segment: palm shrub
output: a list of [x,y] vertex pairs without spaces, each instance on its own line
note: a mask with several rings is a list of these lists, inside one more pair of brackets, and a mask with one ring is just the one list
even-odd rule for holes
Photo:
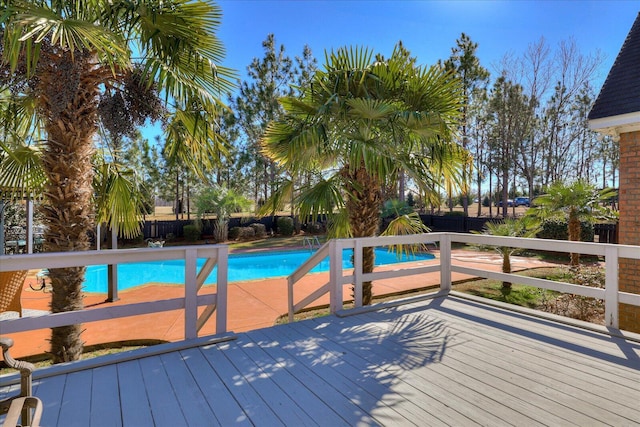
[[[500,221],[490,221],[486,223],[482,232],[471,231],[476,234],[484,234],[496,236],[511,237],[527,237],[525,238],[535,237],[539,229],[539,223],[534,217],[526,217],[516,218],[507,217]],[[512,273],[511,262],[511,256],[521,249],[517,248],[504,246],[494,246],[494,248],[503,258],[502,269],[503,273]],[[502,283],[502,292],[505,296],[509,294],[513,283],[504,281]]]
[[[568,241],[580,241],[581,233],[581,221],[592,223],[599,219],[606,220],[611,219],[614,215],[609,207],[604,204],[616,195],[616,191],[612,189],[599,190],[593,185],[583,180],[578,180],[571,183],[566,183],[558,181],[549,186],[546,193],[535,199],[535,207],[528,210],[526,215],[535,217],[541,220],[557,220],[566,222]],[[570,253],[570,265],[574,267],[579,266],[580,253]]]
[[[130,2],[100,0],[80,2],[39,0],[4,0],[0,22],[3,44],[0,61],[0,122],[19,146],[26,146],[28,141],[42,141],[39,145],[43,174],[42,192],[45,196],[40,206],[46,228],[44,250],[58,252],[89,250],[90,246],[88,235],[93,229],[96,216],[107,215],[110,225],[133,224],[132,233],[139,231],[139,225],[126,216],[140,214],[132,205],[119,204],[123,209],[116,211],[109,209],[96,212],[93,186],[94,176],[95,142],[99,125],[114,142],[129,138],[148,120],[163,120],[166,139],[164,150],[168,160],[200,173],[202,179],[226,144],[215,134],[215,120],[219,113],[222,99],[233,87],[234,73],[220,65],[225,50],[214,34],[220,23],[220,9],[211,1],[157,0]],[[56,313],[83,309],[82,287],[85,268],[48,269],[52,287],[51,312]],[[80,359],[82,352],[80,324],[52,328],[50,353],[55,363]],[[108,189],[136,188],[135,179],[122,175],[113,178],[112,170],[106,168],[99,182]],[[114,199],[107,197],[102,206],[108,206]]]
[[195,203],[198,217],[200,220],[208,213],[214,213],[216,217],[213,229],[214,236],[217,242],[225,242],[228,238],[228,225],[231,214],[243,211],[251,206],[251,202],[240,194],[233,190],[225,187],[216,185],[205,189],[197,196]]
[[[270,123],[262,143],[264,154],[294,176],[305,175],[311,178],[293,192],[290,183],[280,185],[263,209],[264,214],[282,210],[291,200],[290,195],[295,194],[293,205],[302,221],[322,215],[328,216],[328,237],[370,237],[378,234],[383,201],[382,191],[388,183],[396,183],[401,173],[412,179],[421,195],[437,194],[443,184],[449,189],[460,185],[462,168],[471,160],[468,153],[452,141],[460,120],[463,97],[460,80],[440,66],[425,67],[418,66],[407,50],[399,43],[388,58],[373,53],[370,49],[344,48],[326,53],[324,67],[315,72],[309,84],[301,88],[300,96],[280,98],[286,115],[280,120]],[[373,272],[374,248],[363,248],[363,273]],[[370,281],[363,284],[363,304],[370,304],[372,297]],[[405,221],[404,225],[415,228],[405,232],[424,232],[417,221]]]

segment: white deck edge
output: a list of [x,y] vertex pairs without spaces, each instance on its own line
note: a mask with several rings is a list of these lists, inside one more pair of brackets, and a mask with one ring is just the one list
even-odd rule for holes
[[[49,377],[66,374],[78,371],[90,369],[163,354],[201,346],[217,344],[237,339],[236,333],[228,332],[223,334],[204,337],[181,341],[165,343],[103,356],[71,362],[59,364],[48,367],[36,369],[33,373],[33,380],[37,380]],[[20,373],[0,376],[3,387],[14,384],[19,384],[20,380]]]

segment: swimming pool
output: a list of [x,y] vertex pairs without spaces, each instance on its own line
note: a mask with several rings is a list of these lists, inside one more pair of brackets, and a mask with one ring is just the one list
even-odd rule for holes
[[[234,282],[288,276],[313,254],[308,250],[282,251],[264,253],[242,254],[230,254],[228,260],[228,282]],[[118,289],[123,290],[151,282],[160,283],[179,284],[184,283],[184,260],[170,260],[118,265]],[[84,288],[84,292],[107,293],[107,265],[97,265],[87,267]],[[402,262],[434,259],[432,254],[418,254],[411,256],[405,254],[399,259],[396,254],[382,248],[376,248],[375,255],[376,265],[382,265]],[[354,250],[346,249],[343,254],[343,268],[353,268],[351,258]],[[327,257],[310,272],[320,272],[329,270],[329,258]],[[216,284],[217,267],[205,280],[205,284]],[[199,271],[206,260],[199,258],[197,266]]]

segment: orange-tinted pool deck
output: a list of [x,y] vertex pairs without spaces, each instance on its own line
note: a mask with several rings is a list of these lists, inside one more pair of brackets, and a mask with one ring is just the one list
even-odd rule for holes
[[[279,317],[287,314],[287,279],[282,278],[229,283],[228,290],[227,331],[242,332],[272,326]],[[184,339],[184,312],[180,310],[86,323],[82,336],[86,346],[114,342],[144,340],[179,341]],[[136,303],[175,298],[184,296],[184,287],[177,285],[151,284],[119,292],[120,299],[115,302],[105,302],[105,294],[85,294],[85,304],[87,308]],[[379,296],[404,292],[415,289],[437,286],[441,280],[438,272],[376,281],[373,285],[374,296]],[[50,329],[44,329],[7,335],[13,338],[15,343],[10,353],[16,358],[41,354],[48,352]],[[452,250],[452,264],[500,271],[502,260],[498,254]],[[23,309],[49,310],[50,292],[32,290],[29,285],[36,287],[37,281],[35,275],[29,275],[22,296]],[[297,302],[328,281],[329,273],[317,273],[308,275],[295,285],[294,297]],[[512,257],[513,271],[548,265],[548,263],[532,258]],[[200,336],[215,334],[215,314],[200,331]],[[330,298],[326,295],[313,302],[315,306],[328,304]],[[467,275],[452,273],[453,282],[468,279]],[[201,289],[201,294],[214,292],[215,287],[209,286]],[[344,298],[351,298],[350,286],[345,286]],[[440,260],[429,260],[413,264],[435,264]],[[439,251],[433,251],[437,257]],[[388,269],[394,266],[384,266]]]

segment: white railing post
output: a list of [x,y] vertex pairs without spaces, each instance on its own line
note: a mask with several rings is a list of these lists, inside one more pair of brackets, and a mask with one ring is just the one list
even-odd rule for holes
[[440,243],[440,291],[449,293],[451,290],[451,236],[447,233],[441,234]]
[[363,272],[363,253],[362,255],[363,248],[362,239],[355,239],[354,252],[353,262],[354,270],[354,307],[361,307],[363,298],[363,278],[362,280]]
[[[113,302],[119,300],[118,291],[118,273],[117,264],[110,264],[107,266],[108,272],[108,285],[107,302]],[[115,225],[111,230],[111,249],[117,249],[118,229]]]
[[34,228],[33,224],[34,216],[34,204],[33,200],[29,194],[26,200],[26,214],[27,218],[26,235],[25,237],[26,241],[26,250],[28,254],[32,254],[34,251]]
[[330,313],[335,314],[340,309],[342,309],[343,296],[342,288],[343,290],[342,279],[342,241],[335,239],[330,242],[329,250],[330,270]]
[[218,249],[218,260],[216,300],[216,334],[225,333],[227,329],[228,290],[228,246],[223,246]]
[[289,276],[288,279],[288,320],[291,324],[294,320],[294,297],[293,293],[294,285],[295,284],[293,276]]
[[619,260],[617,247],[609,244],[605,249],[605,324],[610,327],[617,328],[619,327],[618,309],[619,309],[618,298],[619,285],[618,264]]
[[197,264],[197,249],[185,249],[185,285],[184,292],[185,304],[184,308],[185,332],[185,339],[190,339],[197,338]]

